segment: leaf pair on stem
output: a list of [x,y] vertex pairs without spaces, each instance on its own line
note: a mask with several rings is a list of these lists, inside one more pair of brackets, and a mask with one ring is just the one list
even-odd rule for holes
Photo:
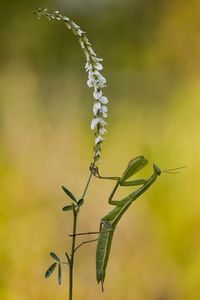
[[73,201],[71,205],[68,205],[62,208],[63,211],[68,211],[73,210],[73,206],[75,210],[77,212],[78,212],[81,205],[83,205],[84,201],[84,199],[77,200],[76,198],[66,187],[62,186],[63,191],[66,193],[69,198]]
[[55,253],[51,252],[50,255],[56,262],[53,263],[47,270],[45,274],[45,278],[47,278],[53,273],[57,266],[58,266],[58,283],[61,284],[62,278],[61,269],[61,265],[62,261],[61,263],[60,259]]

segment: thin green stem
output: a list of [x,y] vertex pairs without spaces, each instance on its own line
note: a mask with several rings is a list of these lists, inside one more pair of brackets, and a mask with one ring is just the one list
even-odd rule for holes
[[73,294],[73,279],[74,263],[74,257],[75,249],[76,235],[77,219],[77,211],[76,213],[75,208],[73,208],[73,236],[72,240],[71,255],[70,263],[69,268],[69,300],[72,300]]
[[93,174],[92,173],[91,171],[87,182],[82,196],[82,199],[84,199],[86,193],[88,188]]
[[[73,232],[71,236],[72,236],[72,242],[70,259],[69,270],[69,300],[72,300],[73,296],[73,284],[74,266],[74,262],[76,247],[76,235],[77,222],[78,212],[75,207],[74,205],[73,208]],[[83,200],[87,191],[93,174],[90,172],[88,179],[86,184],[82,195],[82,198]]]

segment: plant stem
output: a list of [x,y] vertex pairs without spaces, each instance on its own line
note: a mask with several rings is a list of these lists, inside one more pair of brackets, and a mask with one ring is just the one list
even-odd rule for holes
[[77,219],[77,211],[76,213],[75,208],[73,208],[73,233],[74,237],[73,235],[72,239],[71,256],[69,268],[69,300],[72,300],[73,294],[73,277],[74,261],[75,245],[76,238],[75,233],[76,235]]
[[82,196],[82,199],[84,199],[86,193],[88,188],[93,174],[92,173],[91,171],[87,182]]
[[[78,212],[73,205],[73,232],[71,236],[72,236],[72,242],[70,259],[69,270],[69,300],[72,300],[73,294],[73,281],[74,265],[74,261],[76,245],[76,234],[77,222]],[[86,193],[88,188],[93,174],[90,171],[90,174],[86,184],[82,195],[82,199],[84,199]]]

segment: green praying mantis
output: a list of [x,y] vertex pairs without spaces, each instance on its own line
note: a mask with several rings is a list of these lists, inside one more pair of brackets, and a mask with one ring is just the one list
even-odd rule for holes
[[[147,179],[142,179],[128,180],[147,165],[148,161],[144,156],[140,155],[131,160],[123,173],[121,177],[105,177],[100,175],[99,172],[98,167],[91,165],[90,170],[94,176],[100,179],[104,179],[113,180],[117,182],[109,197],[108,202],[111,205],[116,206],[108,214],[101,219],[100,226],[100,230],[97,232],[80,233],[75,235],[99,234],[99,238],[81,243],[76,249],[75,251],[84,244],[92,242],[97,240],[96,259],[96,274],[97,282],[101,283],[102,291],[105,278],[107,265],[111,249],[112,241],[115,230],[117,225],[121,218],[132,203],[140,196],[156,181],[157,177],[161,175],[161,171],[159,167],[153,163],[153,172],[151,176]],[[140,186],[140,187],[121,200],[112,200],[119,186]],[[166,173],[178,173],[175,171],[185,167],[186,166],[168,170],[162,171]]]
[[[153,168],[153,173],[148,180],[142,179],[138,179],[129,181],[130,178],[146,166],[148,162],[144,156],[138,156],[130,161],[127,167],[121,177],[104,177],[99,174],[98,168],[93,169],[93,174],[98,178],[102,179],[115,180],[116,184],[108,199],[108,203],[116,207],[105,216],[101,219],[99,235],[97,246],[96,255],[96,274],[97,282],[101,284],[103,291],[103,285],[105,278],[107,265],[110,253],[113,236],[117,225],[121,218],[132,203],[150,187],[161,173],[161,171],[154,163]],[[140,187],[121,200],[112,200],[119,186],[140,186]]]
[[[97,167],[92,170],[94,176],[100,179],[116,180],[116,184],[108,199],[108,204],[116,206],[108,214],[101,219],[99,235],[96,252],[96,274],[97,282],[102,284],[101,285],[103,291],[103,285],[105,278],[107,265],[110,253],[112,242],[113,236],[117,225],[121,218],[132,203],[141,195],[156,181],[157,177],[161,175],[161,170],[157,165],[153,164],[153,174],[147,179],[141,179],[129,180],[130,178],[146,166],[148,162],[146,158],[142,155],[136,157],[130,161],[127,167],[121,177],[104,177],[100,175]],[[140,187],[121,200],[112,200],[119,186],[140,186]],[[168,173],[178,173],[175,171],[186,166],[178,168],[162,171]]]

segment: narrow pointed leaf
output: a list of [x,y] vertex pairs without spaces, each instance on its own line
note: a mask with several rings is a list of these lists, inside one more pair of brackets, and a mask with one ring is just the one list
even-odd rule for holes
[[59,258],[55,253],[51,252],[50,255],[52,258],[59,262],[60,262],[60,259]]
[[58,282],[60,285],[62,280],[61,269],[61,264],[58,264]]
[[62,187],[63,190],[71,199],[72,200],[77,203],[77,201],[75,197],[68,189],[63,186]]
[[65,254],[67,258],[69,264],[70,266],[71,261],[69,256],[67,252],[65,252]]
[[84,200],[85,199],[80,199],[77,204],[78,204],[79,208],[82,204],[83,206]]
[[64,211],[69,211],[73,209],[74,208],[70,205],[66,206],[61,209]]
[[55,269],[57,265],[56,261],[55,263],[52,264],[47,270],[45,274],[45,278],[47,278],[52,274]]

